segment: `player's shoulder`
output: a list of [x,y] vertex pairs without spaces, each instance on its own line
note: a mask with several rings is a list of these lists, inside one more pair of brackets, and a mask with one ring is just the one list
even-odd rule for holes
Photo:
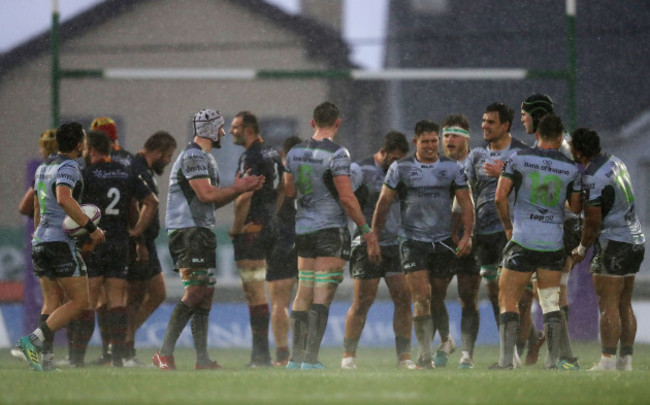
[[600,154],[594,157],[586,168],[585,171],[585,175],[595,176],[599,174],[605,174],[609,172],[608,162],[617,160],[619,160],[612,155],[604,153],[600,153]]
[[357,165],[361,168],[367,170],[376,167],[375,161],[373,157],[374,156],[369,156],[362,159],[358,160],[353,163]]
[[518,138],[513,136],[511,139],[510,148],[511,149],[520,149],[529,148],[530,146],[525,142]]

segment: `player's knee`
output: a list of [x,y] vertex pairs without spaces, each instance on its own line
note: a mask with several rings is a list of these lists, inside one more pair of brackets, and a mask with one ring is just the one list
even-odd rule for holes
[[498,266],[489,265],[485,265],[480,267],[480,274],[486,282],[493,282],[497,280],[499,275]]
[[559,302],[559,297],[560,287],[548,287],[550,288],[538,289],[539,301],[543,314],[544,314],[556,311],[560,311]]
[[266,277],[266,273],[267,271],[266,267],[254,267],[252,268],[240,268],[238,269],[241,279],[243,283],[254,282],[265,281]]

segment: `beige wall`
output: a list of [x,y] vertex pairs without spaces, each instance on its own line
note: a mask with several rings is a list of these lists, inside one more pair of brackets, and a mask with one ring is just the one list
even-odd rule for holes
[[[301,41],[294,33],[229,2],[195,0],[186,2],[172,1],[145,2],[131,11],[92,30],[82,37],[62,44],[61,65],[64,69],[78,68],[132,67],[153,68],[196,68],[317,69],[326,67],[306,58]],[[164,129],[173,134],[182,148],[188,138],[189,120],[194,112],[203,107],[217,108],[228,117],[243,109],[251,110],[261,117],[279,116],[296,118],[302,137],[311,135],[309,121],[313,107],[326,98],[328,91],[327,82],[314,80],[248,81],[218,81],[186,80],[182,81],[67,79],[61,85],[61,116],[75,116],[92,117],[102,115],[120,117],[124,122],[125,148],[136,153],[148,136],[157,130]],[[17,205],[25,190],[24,163],[29,159],[38,157],[37,137],[42,131],[50,126],[50,61],[47,53],[19,67],[5,76],[0,83],[0,147],[3,165],[0,180],[0,199],[5,209],[0,210],[0,227],[18,226],[24,222],[17,212]],[[197,44],[217,49],[209,51],[178,51],[150,52],[126,51],[111,53],[105,47],[131,45],[154,45],[159,44]],[[161,181],[163,213],[167,191],[168,170]],[[258,43],[266,41],[262,46],[250,46],[251,41]]]

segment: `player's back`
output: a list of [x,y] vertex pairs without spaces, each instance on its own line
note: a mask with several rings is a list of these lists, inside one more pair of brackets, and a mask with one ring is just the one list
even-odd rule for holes
[[246,222],[253,222],[261,224],[267,223],[275,213],[278,193],[277,189],[284,170],[282,164],[282,160],[279,153],[267,143],[259,141],[252,144],[240,157],[238,166],[238,170],[242,175],[246,173],[250,170],[250,175],[261,175],[265,177],[265,181],[261,189],[254,192],[251,199],[251,203]]
[[635,244],[645,243],[645,238],[635,208],[635,198],[628,171],[625,164],[618,158],[612,155],[602,153],[596,156],[587,167],[583,179],[583,186],[587,191],[587,204],[600,205],[602,210],[602,225],[601,238],[616,241]]
[[552,251],[562,249],[564,213],[564,206],[570,192],[579,190],[579,171],[574,162],[555,149],[526,148],[518,152],[507,161],[502,176],[510,178],[513,182],[515,190],[514,219],[512,240],[531,250]]
[[309,139],[291,148],[287,158],[286,168],[292,174],[297,193],[298,208],[296,218],[296,234],[303,234],[329,228],[339,228],[347,226],[347,218],[343,209],[339,202],[333,179],[337,175],[350,175],[350,159],[348,151],[344,148],[328,139],[320,140]]
[[102,210],[102,216],[99,225],[105,232],[107,240],[114,239],[124,239],[127,235],[130,217],[129,212],[133,196],[140,199],[146,196],[148,188],[141,178],[133,176],[131,172],[120,163],[113,161],[106,161],[88,165],[83,172],[85,188],[83,202],[97,205]]

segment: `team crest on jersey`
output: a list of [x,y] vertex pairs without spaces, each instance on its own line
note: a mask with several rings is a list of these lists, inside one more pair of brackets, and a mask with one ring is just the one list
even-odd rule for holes
[[422,171],[420,168],[416,167],[411,167],[408,173],[408,177],[420,177],[422,172]]
[[445,179],[448,177],[448,174],[446,170],[440,170],[440,171],[436,173],[436,177],[440,180],[444,180]]
[[544,159],[543,162],[544,165],[547,166],[551,166],[553,162],[552,161],[548,159]]

